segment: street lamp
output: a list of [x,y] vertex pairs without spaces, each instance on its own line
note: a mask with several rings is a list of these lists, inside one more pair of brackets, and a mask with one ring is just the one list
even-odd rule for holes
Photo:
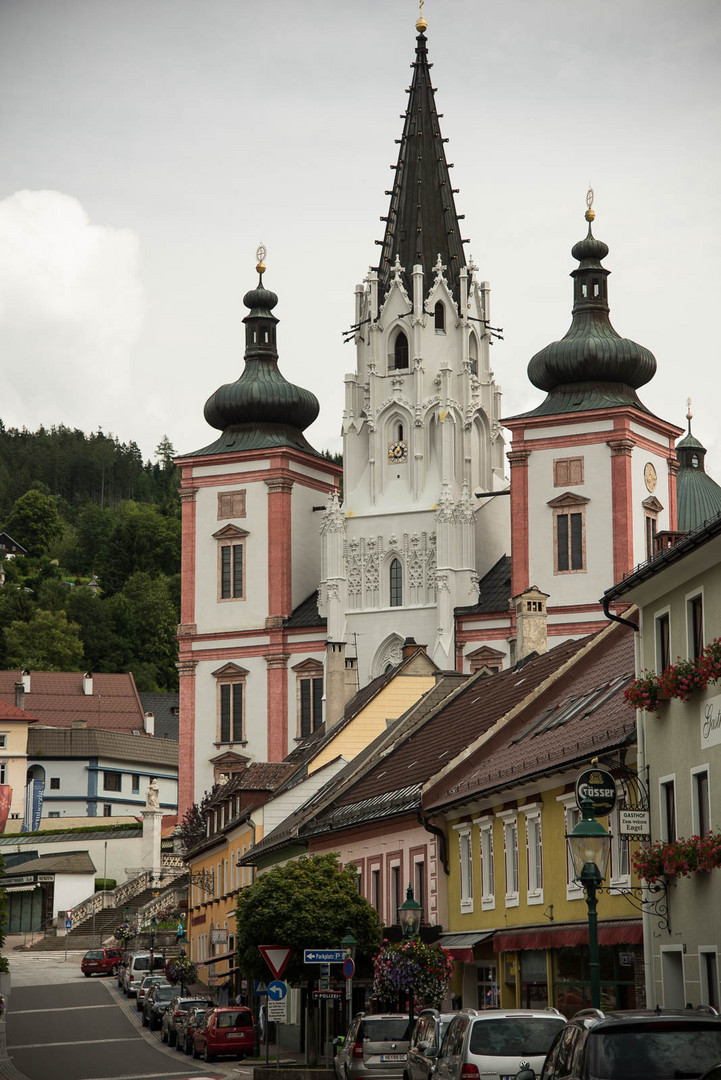
[[569,854],[574,870],[574,879],[580,882],[585,891],[588,911],[591,996],[591,1007],[601,1009],[600,966],[597,923],[597,891],[606,875],[610,850],[611,836],[595,818],[591,799],[581,799],[580,804],[582,819],[566,837]]
[[150,920],[150,974],[154,974],[154,955],[155,939],[157,924],[157,917],[153,914]]
[[[421,905],[415,900],[412,886],[408,884],[406,899],[400,906],[398,910],[398,919],[402,932],[403,938],[410,941],[417,937],[420,926],[422,911]],[[412,1033],[414,1021],[414,995],[412,982],[408,994],[409,1020],[409,1038]]]
[[[354,936],[350,927],[347,927],[345,935],[340,943],[342,948],[346,951],[348,958],[355,962],[355,958],[358,944],[357,940]],[[346,979],[346,993],[348,1005],[348,1020],[349,1028],[352,1021],[353,1013],[352,988],[352,976]]]

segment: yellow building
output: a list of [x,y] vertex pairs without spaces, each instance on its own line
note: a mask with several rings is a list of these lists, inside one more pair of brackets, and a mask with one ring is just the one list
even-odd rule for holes
[[564,839],[580,819],[574,788],[576,775],[598,757],[616,779],[618,802],[610,818],[601,821],[612,833],[610,869],[604,884],[617,893],[602,892],[598,902],[602,1000],[611,1008],[644,1004],[641,915],[619,891],[633,886],[630,842],[619,835],[619,806],[634,806],[635,717],[622,695],[633,673],[633,640],[629,629],[615,625],[592,637],[569,661],[560,665],[535,697],[509,713],[483,735],[476,745],[430,780],[423,790],[424,814],[445,830],[448,850],[448,925],[441,942],[453,950],[458,965],[452,993],[465,1007],[557,1007],[568,1015],[590,1002],[588,959],[588,916],[583,889],[574,881]]

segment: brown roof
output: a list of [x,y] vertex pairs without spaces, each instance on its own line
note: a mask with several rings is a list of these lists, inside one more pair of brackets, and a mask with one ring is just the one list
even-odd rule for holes
[[626,628],[616,625],[605,632],[593,650],[505,726],[473,756],[468,758],[429,791],[423,802],[426,809],[459,803],[534,776],[617,748],[635,737],[635,714],[625,701],[623,692],[634,674],[634,635]]
[[37,718],[24,709],[20,709],[12,703],[8,701],[0,699],[0,720],[7,721],[14,721],[35,722]]
[[97,870],[87,850],[82,851],[67,852],[42,855],[14,865],[6,870],[6,877],[11,878],[15,876],[40,873],[93,873]]
[[[143,731],[144,712],[131,673],[115,674],[93,674],[93,694],[84,694],[82,672],[53,672],[33,671],[30,675],[30,691],[25,693],[24,704],[27,710],[40,724],[50,727],[72,727],[74,721],[84,721],[89,728],[127,732]],[[0,699],[15,703],[15,683],[21,679],[21,671],[0,671]]]
[[172,768],[178,768],[178,743],[170,740],[134,735],[116,731],[100,731],[87,728],[57,728],[35,727],[28,730],[28,756],[59,759],[63,758],[80,759],[91,757],[112,758],[128,762],[139,762],[161,765]]
[[393,752],[338,799],[336,805],[347,805],[398,790],[405,790],[410,784],[422,784],[458,755],[474,740],[537,688],[588,643],[589,638],[564,642],[543,655],[534,657],[524,664],[493,675],[474,675],[431,715],[427,722],[397,746]]

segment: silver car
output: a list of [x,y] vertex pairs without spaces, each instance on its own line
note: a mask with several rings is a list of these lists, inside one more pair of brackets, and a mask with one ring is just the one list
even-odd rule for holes
[[354,1017],[344,1041],[339,1047],[334,1063],[337,1080],[401,1080],[406,1066],[407,1053],[410,1041],[410,1025],[408,1016],[401,1014],[369,1014],[359,1013]]
[[497,1009],[480,1011],[467,1008],[455,1016],[448,1027],[435,1067],[434,1080],[469,1080],[482,1077],[486,1080],[514,1078],[519,1071],[532,1069],[537,1077],[540,1073],[547,1054],[557,1033],[566,1024],[566,1019],[557,1009],[528,1009],[510,1010]]
[[407,1062],[403,1080],[428,1080],[433,1074],[444,1034],[456,1012],[442,1013],[435,1009],[424,1009],[419,1015],[414,1028],[407,1056]]

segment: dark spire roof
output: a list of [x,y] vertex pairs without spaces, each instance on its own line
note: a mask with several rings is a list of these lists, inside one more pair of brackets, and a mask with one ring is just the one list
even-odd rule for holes
[[531,382],[549,395],[538,408],[523,416],[545,415],[621,406],[631,406],[649,413],[638,397],[635,390],[651,380],[656,370],[656,359],[648,349],[618,335],[610,322],[607,292],[607,278],[610,272],[600,262],[609,253],[607,245],[593,236],[591,226],[595,216],[590,204],[593,193],[589,193],[589,207],[586,213],[588,232],[585,238],[574,245],[571,252],[580,265],[570,274],[574,279],[574,302],[571,326],[562,340],[551,343],[533,357],[528,366],[528,375]]
[[243,320],[246,326],[245,368],[237,381],[219,387],[206,402],[204,416],[208,423],[222,432],[220,438],[195,454],[212,454],[279,447],[291,447],[320,457],[302,433],[316,418],[319,412],[319,402],[312,392],[289,383],[282,375],[277,364],[276,327],[278,320],[271,312],[278,302],[277,295],[263,286],[264,265],[261,259],[257,267],[259,274],[258,286],[244,295],[243,302],[250,312]]
[[405,272],[402,277],[407,290],[411,294],[412,268],[421,263],[427,276],[440,255],[450,289],[458,302],[459,273],[465,262],[452,186],[436,109],[425,35],[425,19],[416,23],[419,30],[407,110],[402,116],[404,125],[394,179],[389,210],[378,270],[382,296],[390,285],[392,267],[398,255]]
[[679,470],[677,476],[677,504],[678,530],[685,532],[692,531],[721,512],[721,488],[705,471],[705,462],[706,448],[691,433],[691,415],[689,401],[688,424],[688,432],[676,445],[676,454],[679,464]]

